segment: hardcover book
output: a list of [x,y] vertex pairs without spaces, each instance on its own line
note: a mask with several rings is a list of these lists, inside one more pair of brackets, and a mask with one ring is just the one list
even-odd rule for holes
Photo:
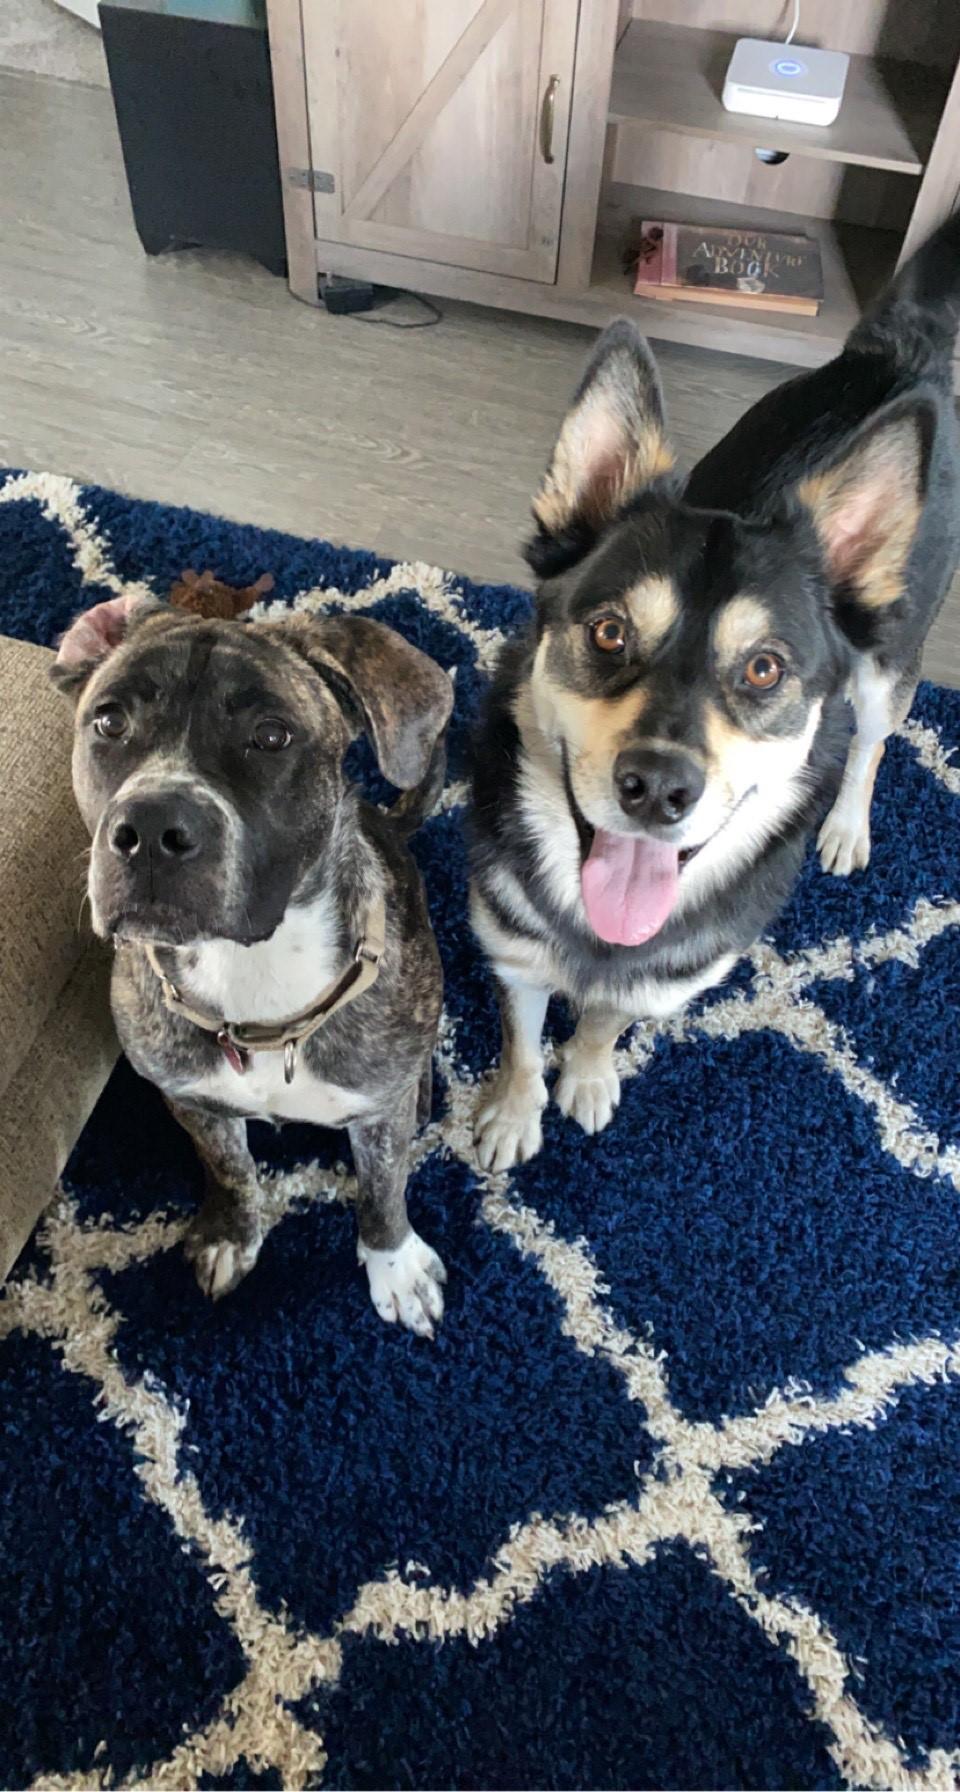
[[683,300],[816,315],[823,296],[822,267],[818,242],[804,236],[743,229],[726,229],[656,221],[643,221],[633,289],[638,296],[674,301]]

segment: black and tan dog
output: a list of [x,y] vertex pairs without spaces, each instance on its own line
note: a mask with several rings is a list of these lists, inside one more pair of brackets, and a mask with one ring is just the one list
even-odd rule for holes
[[[428,1336],[442,1313],[444,1270],[436,1253],[409,1227],[405,1199],[409,1150],[418,1117],[429,1111],[431,1060],[442,996],[441,970],[418,872],[402,837],[431,806],[443,782],[443,738],[453,699],[450,681],[440,668],[386,627],[364,618],[297,618],[253,624],[205,619],[159,604],[117,598],[79,617],[61,643],[54,676],[77,700],[73,774],[78,803],[92,837],[88,890],[95,931],[118,944],[111,995],[120,1039],[135,1069],[158,1086],[199,1149],[209,1189],[186,1242],[202,1288],[216,1297],[231,1290],[256,1261],[262,1236],[259,1178],[246,1141],[246,1118],[292,1119],[348,1128],[356,1170],[360,1255],[379,1314]],[[386,815],[363,803],[340,769],[347,742],[362,728],[370,734],[383,774],[408,794]]]
[[[538,1150],[546,1092],[539,1041],[549,993],[562,992],[581,1010],[554,1092],[560,1108],[592,1133],[608,1123],[620,1097],[612,1048],[634,1018],[666,1015],[723,978],[788,896],[811,833],[835,796],[819,838],[824,866],[839,873],[868,862],[871,788],[884,739],[910,708],[924,638],[960,557],[960,447],[952,397],[952,352],[960,310],[960,215],[938,231],[855,330],[838,360],[771,393],[704,459],[681,492],[664,435],[658,380],[647,346],[628,322],[615,323],[601,338],[562,429],[534,510],[538,529],[527,556],[540,578],[535,627],[503,650],[480,739],[473,785],[472,921],[496,973],[503,1019],[502,1066],[477,1115],[479,1160],[497,1170]],[[845,692],[853,703],[857,730],[850,742]]]

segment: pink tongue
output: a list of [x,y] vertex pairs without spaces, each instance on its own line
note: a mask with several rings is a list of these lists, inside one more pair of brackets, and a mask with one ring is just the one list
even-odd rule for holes
[[678,883],[678,850],[647,838],[620,836],[597,830],[581,874],[582,895],[589,922],[598,936],[609,943],[640,945],[652,937],[663,926],[676,902]]

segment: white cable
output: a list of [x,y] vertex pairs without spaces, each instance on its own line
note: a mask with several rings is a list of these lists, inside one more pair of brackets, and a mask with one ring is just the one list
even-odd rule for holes
[[794,10],[793,21],[789,33],[784,41],[785,45],[791,44],[795,36],[799,26],[801,5],[801,0],[794,0]]

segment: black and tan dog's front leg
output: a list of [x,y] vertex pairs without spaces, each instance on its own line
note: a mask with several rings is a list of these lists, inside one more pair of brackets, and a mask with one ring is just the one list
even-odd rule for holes
[[590,1135],[603,1130],[611,1120],[620,1100],[620,1081],[614,1060],[614,1052],[618,1038],[635,1021],[635,1014],[598,1004],[582,1010],[574,1035],[561,1049],[561,1070],[552,1094],[562,1113],[572,1118]]
[[248,1147],[245,1120],[229,1118],[167,1100],[172,1113],[192,1138],[204,1167],[207,1184],[205,1198],[186,1235],[183,1249],[194,1267],[201,1290],[215,1300],[232,1291],[255,1264],[262,1241],[261,1194],[256,1165]]
[[366,1267],[372,1301],[379,1315],[388,1323],[399,1322],[419,1335],[432,1338],[443,1313],[443,1286],[447,1275],[439,1255],[410,1227],[405,1196],[410,1150],[416,1125],[417,1089],[413,1088],[399,1101],[389,1116],[354,1121],[348,1127],[357,1179],[358,1259]]
[[548,990],[497,973],[497,985],[501,1016],[502,1040],[500,1065],[495,1078],[483,1092],[475,1120],[475,1141],[480,1167],[498,1173],[537,1154],[542,1144],[542,1112],[548,1097],[543,1074],[542,1031],[549,998]]
[[882,669],[870,655],[859,656],[846,691],[854,709],[856,730],[850,741],[839,791],[818,835],[818,848],[823,869],[840,877],[868,867],[871,850],[870,815],[875,780],[885,749],[885,739],[905,721],[913,702],[920,671],[919,655],[904,670]]

